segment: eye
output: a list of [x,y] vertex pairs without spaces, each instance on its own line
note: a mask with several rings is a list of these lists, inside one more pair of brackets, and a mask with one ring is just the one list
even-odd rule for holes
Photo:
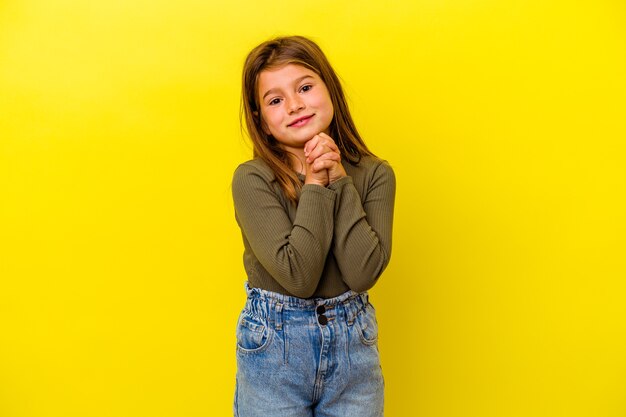
[[300,90],[302,92],[306,92],[312,89],[313,87],[312,85],[308,84],[304,85],[303,85]]
[[271,106],[276,105],[280,103],[280,99],[279,98],[275,98],[273,99],[267,103]]

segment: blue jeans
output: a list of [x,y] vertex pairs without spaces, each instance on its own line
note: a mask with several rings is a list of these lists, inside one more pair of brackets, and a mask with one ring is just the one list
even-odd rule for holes
[[384,384],[377,343],[378,331],[374,308],[369,302],[367,293],[358,294],[350,291],[333,298],[302,299],[251,287],[246,282],[247,300],[238,320],[237,333],[237,368],[234,413],[235,417],[383,417]]

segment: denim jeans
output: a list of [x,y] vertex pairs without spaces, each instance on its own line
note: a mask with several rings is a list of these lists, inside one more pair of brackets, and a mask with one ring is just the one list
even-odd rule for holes
[[378,331],[374,308],[369,302],[367,293],[358,294],[350,291],[333,298],[319,298],[303,299],[250,287],[246,281],[247,301],[239,317],[236,335],[237,341],[237,367],[234,412],[235,417],[383,417],[384,384],[377,343]]

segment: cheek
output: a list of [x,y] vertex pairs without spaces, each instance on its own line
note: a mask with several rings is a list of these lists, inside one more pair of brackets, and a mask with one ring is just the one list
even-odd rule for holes
[[332,119],[334,114],[334,108],[330,99],[329,97],[327,100],[323,100],[321,104],[321,108],[323,108],[326,115],[329,119]]
[[334,108],[332,104],[332,101],[331,103],[329,99],[329,111],[331,118],[333,117],[334,113]]
[[334,110],[333,106],[332,101],[328,93],[326,93],[326,94],[320,97],[319,100],[319,106],[323,108],[326,112],[328,114],[332,117]]

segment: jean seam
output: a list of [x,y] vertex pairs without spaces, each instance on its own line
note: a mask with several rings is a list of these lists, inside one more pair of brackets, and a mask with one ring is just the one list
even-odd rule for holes
[[248,355],[252,355],[261,353],[265,351],[269,347],[273,340],[275,331],[270,326],[266,326],[266,330],[268,334],[266,342],[261,346],[257,348],[252,349],[248,349],[241,347],[237,342],[237,351],[242,354]]

